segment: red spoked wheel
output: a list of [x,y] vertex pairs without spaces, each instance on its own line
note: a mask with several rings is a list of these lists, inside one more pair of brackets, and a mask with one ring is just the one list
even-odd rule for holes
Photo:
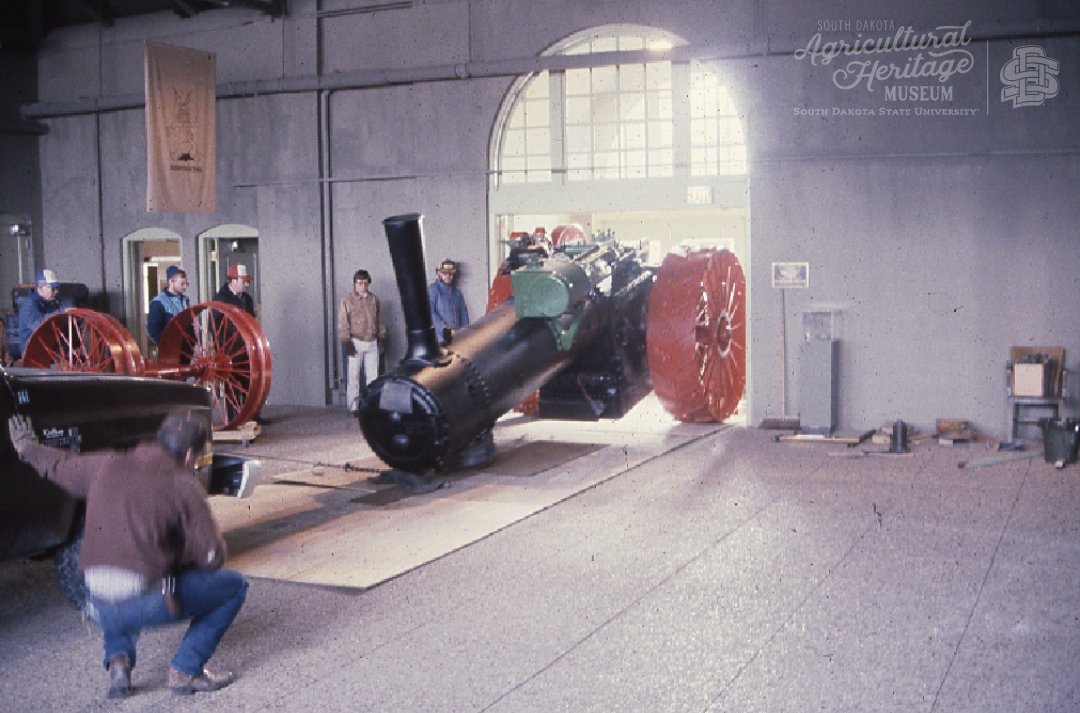
[[69,371],[111,373],[126,375],[141,375],[145,373],[145,360],[129,332],[111,315],[80,308],[73,308],[50,315],[35,329],[27,343],[22,362],[24,366]]
[[214,430],[233,429],[253,419],[260,411],[269,395],[271,380],[271,359],[269,343],[257,321],[241,308],[219,302],[207,302],[186,309],[170,320],[163,331],[158,353],[158,361],[150,374],[165,378],[190,379],[210,387],[213,399],[212,409]]
[[583,244],[588,242],[588,237],[581,226],[573,223],[568,225],[559,225],[552,231],[551,242],[553,247],[557,247],[568,244]]
[[651,292],[647,320],[646,341],[649,366],[655,393],[667,411],[678,420],[686,422],[722,421],[735,412],[745,387],[746,329],[745,278],[738,260],[729,250],[681,250],[666,255]]

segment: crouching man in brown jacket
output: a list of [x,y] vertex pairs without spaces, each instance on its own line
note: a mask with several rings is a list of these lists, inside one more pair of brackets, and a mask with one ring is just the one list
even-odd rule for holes
[[208,423],[186,411],[167,415],[154,441],[142,443],[129,451],[103,451],[75,454],[39,445],[30,424],[22,416],[9,419],[10,439],[21,457],[43,476],[86,502],[85,534],[80,559],[87,590],[87,608],[91,619],[101,626],[104,637],[104,663],[109,675],[108,698],[126,698],[131,692],[131,670],[136,662],[136,644],[142,628],[192,620],[171,661],[167,685],[174,694],[186,694],[218,690],[235,680],[232,673],[214,674],[204,668],[244,601],[248,584],[238,572],[222,569],[226,547],[199,483],[193,475],[193,467],[209,436]]

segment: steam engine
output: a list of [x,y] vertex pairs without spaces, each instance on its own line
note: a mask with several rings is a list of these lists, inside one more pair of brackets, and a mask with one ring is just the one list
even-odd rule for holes
[[363,434],[377,455],[393,467],[416,474],[447,465],[448,459],[490,428],[499,417],[539,388],[541,417],[586,420],[622,416],[651,389],[646,355],[645,325],[648,296],[655,277],[636,250],[611,241],[562,246],[547,257],[537,254],[510,275],[514,296],[477,321],[457,331],[443,349],[436,340],[428,305],[420,214],[407,214],[383,220],[405,314],[408,352],[398,367],[373,382],[365,396],[360,417]]

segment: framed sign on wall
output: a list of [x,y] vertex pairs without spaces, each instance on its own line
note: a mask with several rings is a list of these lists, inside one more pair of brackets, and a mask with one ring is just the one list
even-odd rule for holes
[[790,288],[801,289],[809,288],[809,262],[772,262],[772,288],[788,289]]

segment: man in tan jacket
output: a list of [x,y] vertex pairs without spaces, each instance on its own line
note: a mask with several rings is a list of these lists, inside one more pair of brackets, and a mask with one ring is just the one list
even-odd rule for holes
[[356,415],[359,407],[360,385],[360,367],[362,359],[365,385],[370,384],[379,374],[379,355],[386,338],[386,329],[381,318],[379,300],[370,290],[371,278],[369,272],[361,268],[353,275],[353,288],[340,302],[338,321],[339,338],[344,348],[347,364],[347,384],[346,393],[348,409],[351,415]]

